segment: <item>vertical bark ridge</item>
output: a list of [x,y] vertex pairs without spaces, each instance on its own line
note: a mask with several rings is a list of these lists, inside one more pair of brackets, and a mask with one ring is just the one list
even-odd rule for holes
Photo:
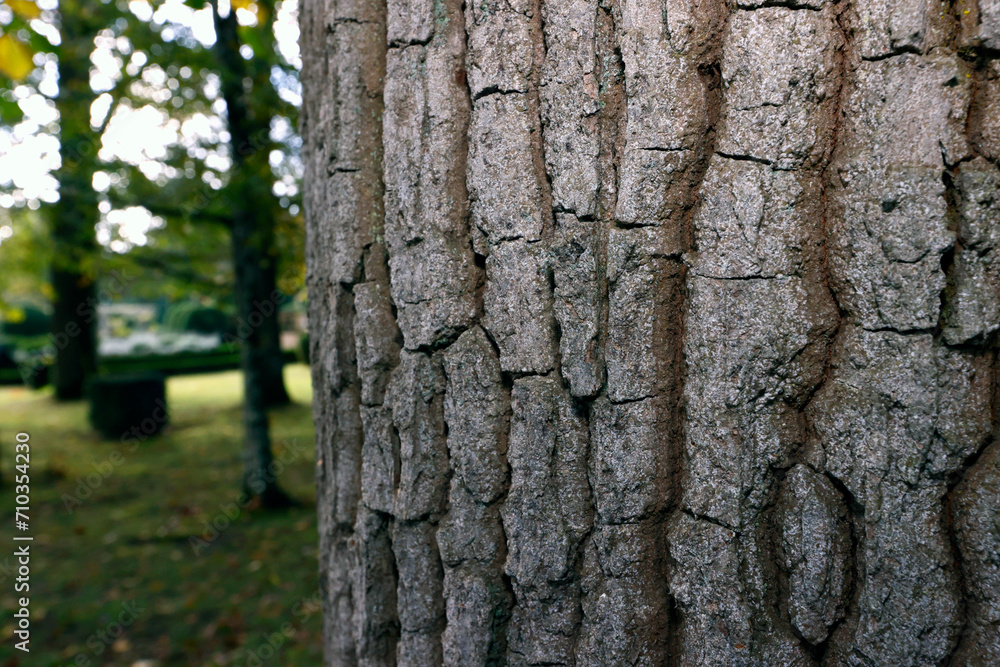
[[562,278],[553,271],[551,251],[554,245],[552,175],[546,171],[546,151],[552,146],[543,130],[543,117],[550,119],[551,99],[541,87],[548,56],[543,10],[539,2],[467,6],[470,85],[473,101],[469,179],[473,222],[479,233],[477,251],[487,257],[483,324],[499,355],[499,371],[510,383],[509,489],[500,501],[503,534],[507,540],[504,569],[515,596],[507,634],[507,660],[515,664],[572,664],[579,613],[577,546],[588,524],[589,496],[586,485],[586,427],[581,421],[560,378],[562,332],[556,318],[553,294]]
[[[625,84],[628,112],[619,176],[620,190],[616,211],[617,229],[610,245],[609,277],[614,281],[608,304],[613,312],[630,307],[628,292],[637,292],[640,308],[651,296],[635,289],[634,278],[646,281],[652,268],[653,316],[663,322],[653,324],[652,331],[662,331],[663,340],[654,339],[654,357],[650,360],[630,358],[629,348],[649,346],[628,338],[633,323],[623,322],[609,332],[609,346],[621,351],[609,360],[609,395],[612,401],[640,400],[628,408],[641,422],[650,407],[664,423],[654,423],[654,432],[663,431],[658,443],[655,434],[652,441],[660,450],[659,501],[654,512],[638,524],[652,534],[640,543],[655,553],[646,555],[646,572],[638,582],[652,591],[645,597],[655,605],[655,621],[644,638],[648,647],[637,664],[681,663],[683,618],[670,574],[680,554],[670,540],[670,524],[663,521],[679,502],[683,474],[683,440],[686,421],[683,403],[683,334],[686,323],[686,284],[688,271],[681,256],[692,249],[691,222],[713,146],[720,107],[719,42],[728,11],[722,2],[668,2],[659,17],[655,6],[634,2],[621,4],[619,42],[626,71]],[[634,385],[631,378],[638,361],[639,370],[652,367],[658,380],[650,385],[642,372]],[[647,59],[666,71],[645,73]],[[617,652],[628,646],[612,645],[611,650]],[[649,336],[650,330],[640,325],[639,330]],[[613,660],[611,652],[602,657]]]
[[356,625],[359,572],[355,529],[362,486],[361,478],[363,431],[361,415],[362,393],[355,342],[355,286],[365,278],[364,255],[383,219],[381,107],[385,54],[385,5],[377,0],[359,3],[337,2],[322,6],[304,5],[301,17],[303,46],[319,54],[304,67],[303,86],[308,100],[301,111],[304,134],[310,138],[304,147],[306,179],[313,184],[306,195],[311,337],[317,432],[317,507],[321,539],[321,586],[324,593],[324,628],[330,639],[324,661],[332,666],[358,663]]
[[[955,161],[943,151],[942,159],[946,168],[942,176],[946,192],[949,229],[955,233],[955,243],[942,260],[946,275],[946,286],[943,292],[939,324],[945,344],[954,345],[972,344],[981,346],[1000,324],[1000,312],[997,300],[1000,283],[996,258],[996,244],[985,221],[996,216],[998,210],[991,200],[1000,183],[996,167],[995,145],[982,137],[983,121],[987,113],[982,106],[990,103],[989,64],[997,55],[990,56],[988,44],[996,39],[989,22],[982,24],[978,1],[969,10],[953,11],[949,42],[966,67],[965,75],[969,89],[964,128],[968,150]],[[991,13],[987,3],[985,15]]]
[[[968,211],[970,190],[979,190],[973,198],[981,200],[984,189],[995,189],[998,183],[991,172],[990,165],[983,160],[976,161],[976,150],[969,131],[978,86],[976,72],[966,72],[970,88],[965,111],[963,130],[968,144],[968,151],[956,164],[950,163],[946,152],[942,147],[942,180],[946,210],[945,218],[948,230],[953,237],[952,244],[940,258],[945,283],[940,296],[940,308],[935,334],[939,334],[938,342],[948,345],[962,344],[971,338],[983,338],[985,318],[988,322],[992,304],[986,305],[992,292],[989,277],[992,262],[990,256],[981,257],[981,251],[990,252],[989,243],[969,253],[969,243],[983,242],[981,220],[983,211]],[[969,583],[962,560],[962,552],[955,521],[954,488],[964,472],[991,441],[987,440],[948,475],[948,484],[942,496],[941,524],[955,570],[955,586],[959,599],[957,640],[952,643],[953,651],[960,650],[963,636],[968,634],[974,623],[970,616]],[[947,42],[965,61],[960,19],[953,14]],[[951,651],[946,661],[950,661],[955,654]]]
[[[476,323],[444,353],[447,380],[446,413],[449,453],[455,463],[449,498],[449,513],[437,535],[446,569],[447,625],[443,638],[445,665],[499,665],[507,663],[508,631],[514,599],[513,588],[504,568],[509,542],[499,513],[511,487],[507,457],[510,423],[510,375],[501,371],[497,344],[482,327],[486,283],[485,248],[469,214],[465,220],[469,249],[474,253],[476,268]],[[467,72],[470,54],[467,4],[461,3],[458,15],[462,28],[463,67],[461,80],[467,112],[462,138],[461,163],[466,193],[472,173],[468,166],[468,142],[473,94]],[[469,410],[482,410],[481,419]]]
[[598,3],[594,0],[546,2],[541,12],[545,19],[546,58],[543,64],[540,95],[547,179],[551,187],[552,210],[555,222],[550,247],[555,316],[558,324],[559,366],[564,381],[572,396],[591,398],[600,390],[604,380],[603,356],[599,341],[602,298],[603,251],[606,234],[598,197],[613,176],[602,162],[600,125],[603,109],[600,55],[598,51]]
[[[597,386],[597,396],[587,396],[588,382],[575,382],[573,366],[564,367],[564,376],[570,380],[571,390],[584,405],[591,443],[587,453],[586,491],[589,497],[591,527],[579,546],[578,563],[582,573],[580,620],[574,655],[575,664],[583,665],[594,664],[607,659],[607,652],[594,651],[594,645],[600,642],[604,632],[621,644],[621,630],[614,631],[614,609],[601,608],[607,592],[602,581],[608,568],[598,557],[595,543],[601,532],[596,516],[597,480],[593,472],[598,464],[597,427],[606,414],[608,398],[608,350],[612,342],[611,333],[612,311],[610,238],[616,225],[628,112],[625,72],[621,43],[621,6],[618,0],[597,3],[595,43],[596,70],[599,74],[597,124],[599,136],[597,161],[598,185],[596,196],[597,211],[595,233],[588,246],[577,240],[576,230],[586,225],[564,226],[573,253],[556,255],[562,261],[570,260],[579,246],[586,249],[576,262],[577,267],[591,252],[595,264],[593,292],[600,300],[596,312],[596,351],[582,350],[584,362],[591,362],[593,385]],[[645,638],[640,631],[632,648],[633,660],[651,658],[643,649],[649,633],[667,629],[650,622]],[[574,292],[564,289],[559,293],[573,314],[579,313],[581,307],[569,296],[580,296],[579,288]],[[614,573],[618,576],[631,576],[635,589],[637,563],[633,561]],[[563,270],[565,284],[587,284],[569,271]],[[615,586],[610,592],[617,597],[618,608],[629,603]],[[628,620],[627,634],[637,623],[633,615]],[[654,577],[651,591],[663,585]],[[646,569],[656,571],[656,564],[650,563]]]
[[904,13],[871,3],[853,6],[844,15],[848,30],[854,35],[845,94],[843,130],[833,161],[836,176],[830,180],[829,270],[834,288],[846,318],[835,348],[830,377],[809,408],[818,446],[813,462],[840,482],[860,505],[857,608],[829,642],[829,661],[855,659],[897,664],[943,664],[949,659],[964,623],[963,594],[949,535],[951,520],[943,502],[950,478],[989,438],[993,377],[993,358],[974,348],[950,347],[979,326],[982,311],[970,304],[958,305],[952,285],[961,281],[963,218],[960,188],[953,186],[973,155],[966,132],[972,78],[956,52],[953,12],[914,6]]
[[545,52],[539,46],[540,14],[533,1],[524,0],[510,5],[505,2],[470,4],[465,8],[469,39],[467,67],[473,102],[469,141],[468,182],[471,214],[477,253],[486,257],[483,326],[498,346],[502,371],[513,375],[544,374],[555,369],[557,340],[544,238],[551,234],[551,208],[548,204],[548,184],[544,171],[537,85],[538,58]]
[[[678,404],[681,376],[679,362],[683,268],[679,258],[689,243],[686,222],[704,163],[704,143],[709,130],[698,41],[712,38],[712,17],[681,12],[678,22],[668,5],[665,18],[658,7],[638,1],[612,5],[617,46],[623,65],[623,141],[619,152],[614,220],[607,244],[608,311],[615,316],[608,321],[605,348],[608,384],[592,408],[590,480],[595,499],[596,525],[587,545],[583,636],[578,654],[579,664],[606,664],[627,655],[634,664],[659,664],[668,659],[671,648],[671,603],[666,584],[666,548],[663,522],[674,502],[679,444]],[[665,22],[672,20],[683,26],[674,41]]]
[[359,411],[360,398],[355,373],[353,332],[346,331],[353,321],[353,296],[347,287],[339,283],[330,286],[318,277],[309,284],[314,295],[325,289],[324,297],[310,299],[310,322],[322,327],[312,329],[310,358],[317,361],[311,366],[315,386],[327,388],[314,396],[317,446],[317,503],[321,552],[320,579],[323,596],[324,626],[332,640],[326,647],[326,663],[332,665],[355,664],[354,632],[344,630],[353,627],[354,609],[353,577],[355,572],[356,554],[352,546],[358,493],[360,489],[360,466],[362,434]]
[[503,571],[508,542],[500,517],[500,509],[506,499],[510,485],[507,458],[510,420],[510,391],[503,381],[497,353],[481,328],[475,327],[464,334],[444,352],[444,367],[447,380],[445,416],[448,426],[448,444],[453,472],[451,480],[449,512],[437,534],[444,564],[448,623],[444,635],[444,660],[447,665],[471,665],[500,664],[506,654],[508,625],[513,597]]
[[[605,377],[604,351],[607,314],[607,233],[613,219],[617,190],[616,176],[619,127],[624,113],[620,58],[616,51],[613,10],[594,0],[547,1],[541,8],[545,53],[539,85],[544,156],[555,226],[548,242],[559,350],[556,361],[564,392],[557,398],[555,385],[531,383],[523,385],[520,404],[529,408],[540,400],[548,401],[567,434],[558,436],[548,465],[572,465],[572,474],[549,476],[550,493],[563,496],[562,525],[552,527],[568,547],[561,550],[559,569],[547,569],[545,581],[525,570],[525,564],[537,562],[538,554],[520,554],[515,566],[525,584],[526,613],[520,627],[528,629],[532,616],[558,618],[525,644],[523,658],[530,663],[549,661],[559,664],[587,663],[589,658],[581,636],[584,613],[581,587],[599,571],[590,572],[584,552],[593,520],[593,492],[587,472],[592,452],[588,446],[596,397],[604,391]],[[526,460],[520,465],[522,486],[540,474],[539,463]],[[535,433],[537,417],[526,417],[527,442],[547,442],[548,438]],[[531,509],[522,489],[519,499],[522,513]]]
[[[394,498],[393,546],[399,573],[398,593],[401,633],[396,658],[398,664],[474,664],[489,653],[489,634],[495,612],[503,613],[503,594],[497,594],[496,542],[503,544],[489,513],[470,498],[454,469],[484,450],[502,452],[499,434],[461,425],[462,412],[473,410],[468,388],[475,385],[477,368],[451,355],[470,346],[459,343],[480,330],[475,325],[481,317],[478,292],[481,277],[470,236],[466,160],[470,105],[466,77],[466,39],[462,2],[455,0],[416,3],[390,2],[389,11],[385,149],[390,172],[386,193],[386,236],[390,258],[392,291],[405,350],[390,382],[393,421],[401,437],[400,475]],[[473,544],[454,534],[456,524],[471,532]],[[481,541],[494,544],[492,557],[483,556]],[[465,560],[478,565],[460,569]],[[481,652],[464,652],[482,644]]]
[[[674,368],[686,368],[685,339],[684,333],[688,325],[690,258],[698,249],[693,220],[702,200],[702,189],[718,135],[718,123],[724,107],[723,87],[721,80],[722,36],[732,10],[729,2],[673,2],[665,8],[665,36],[678,50],[694,60],[704,98],[705,125],[685,196],[685,206],[680,218],[680,245],[688,255],[681,255],[679,279],[681,286],[676,327],[681,333],[675,338]],[[684,447],[688,425],[688,410],[685,399],[686,374],[679,370],[674,386],[676,406],[676,461],[670,487],[671,515],[664,529],[665,552],[664,557],[668,590],[667,664],[676,666],[684,663],[685,620],[680,599],[683,595],[682,589],[675,586],[675,575],[684,557],[684,546],[671,544],[676,522],[686,517],[697,518],[689,510],[681,509],[681,499],[689,467]],[[713,519],[701,517],[711,524]]]
[[1000,191],[1000,143],[997,136],[996,104],[999,90],[996,77],[1000,39],[996,8],[987,2],[975,2],[967,9],[955,7],[956,49],[968,67],[971,89],[965,131],[970,147],[969,159],[949,167],[953,212],[957,235],[953,259],[941,310],[942,337],[948,345],[974,346],[989,356],[992,380],[992,436],[953,473],[945,500],[946,527],[958,569],[962,598],[965,606],[964,627],[947,664],[970,665],[983,662],[1000,651],[1000,621],[995,602],[1000,584],[992,554],[999,553],[1000,533],[993,518],[1000,514],[995,490],[1000,482],[996,444],[1000,410],[996,333],[1000,325],[1000,311],[997,304],[1000,279],[997,257],[999,239],[995,230],[1000,208],[997,202]]
[[799,535],[788,529],[783,545],[771,522],[797,528],[802,521],[795,512],[769,517],[783,477],[798,503],[828,534],[841,518],[824,504],[835,494],[808,469],[792,467],[806,437],[801,410],[823,378],[831,338],[837,326],[836,308],[824,283],[821,178],[833,124],[839,42],[832,8],[771,6],[744,1],[729,14],[722,48],[721,75],[724,97],[714,151],[701,187],[701,203],[692,222],[696,251],[690,255],[685,327],[687,471],[680,512],[671,524],[670,541],[675,565],[671,583],[680,604],[682,663],[697,664],[700,651],[736,662],[750,657],[770,664],[807,664],[811,661],[810,640],[802,641],[803,628],[815,642],[824,638],[827,627],[814,621],[827,615],[808,606],[824,582],[795,571],[786,580],[805,628],[792,626],[779,590],[779,551],[785,551],[786,570],[817,554],[801,554],[819,534]]
[[779,583],[782,587],[782,613],[787,614],[793,631],[816,661],[824,665],[834,635],[851,619],[856,618],[859,593],[858,578],[859,550],[859,505],[840,481],[814,465],[816,442],[810,411],[815,396],[829,382],[835,350],[845,316],[832,287],[829,263],[829,229],[832,155],[840,140],[847,74],[853,51],[852,33],[844,27],[843,14],[847,6],[845,1],[832,4],[833,28],[838,36],[839,46],[835,53],[836,81],[833,85],[829,134],[820,171],[822,256],[820,278],[836,307],[837,321],[824,365],[823,377],[813,388],[800,410],[804,424],[805,443],[802,449],[793,456],[794,466],[786,478],[777,509],[775,541],[779,544]]
[[395,318],[396,310],[391,298],[383,227],[379,225],[373,232],[373,243],[366,248],[363,281],[354,287],[355,307],[354,336],[361,393],[361,417],[363,436],[361,455],[362,503],[356,522],[357,569],[355,576],[355,605],[354,627],[358,663],[362,665],[394,665],[401,624],[397,612],[398,569],[393,548],[394,503],[401,472],[401,444],[391,407],[384,402],[393,371],[399,364],[402,340]]
[[451,474],[444,409],[446,382],[440,355],[404,350],[389,382],[386,397],[400,441],[400,460],[399,479],[394,498],[392,544],[398,574],[397,599],[400,633],[396,651],[396,665],[442,664],[443,659],[442,636],[446,621],[444,594],[444,573],[437,535],[439,523],[447,512],[447,490]]
[[398,309],[398,321],[407,350],[437,350],[455,339],[478,318],[475,287],[478,272],[468,238],[468,206],[464,166],[469,109],[465,86],[465,51],[461,3],[454,0],[410,4],[393,0],[390,6],[389,51],[386,79],[385,149],[387,153],[386,238],[389,249],[393,299]]
[[509,633],[509,659],[512,664],[537,665],[573,665],[580,622],[580,569],[579,546],[591,523],[591,505],[586,470],[588,439],[586,424],[556,375],[519,377],[513,384],[509,458],[511,469],[511,488],[501,511],[509,549],[506,566],[516,597]]
[[[620,162],[624,141],[626,111],[626,99],[624,85],[624,66],[618,40],[618,29],[616,16],[620,16],[619,0],[607,0],[598,4],[596,46],[599,100],[598,129],[598,173],[597,218],[599,222],[596,247],[597,292],[599,303],[596,314],[596,352],[583,357],[595,364],[594,378],[606,394],[606,350],[608,343],[609,304],[608,261],[608,236],[615,223],[615,211],[617,207]],[[581,390],[576,395],[583,395],[586,390]],[[571,373],[564,371],[567,378]]]
[[967,606],[965,626],[955,651],[948,661],[949,665],[966,665],[985,664],[991,657],[1000,653],[1000,621],[995,602],[1000,592],[1000,577],[997,573],[995,554],[1000,553],[1000,535],[995,518],[1000,512],[1000,448],[997,444],[996,424],[1000,415],[1000,403],[997,399],[1000,385],[994,380],[994,403],[991,411],[994,421],[994,432],[990,442],[964,470],[948,495],[949,518],[953,520],[952,539],[961,568],[964,600]]

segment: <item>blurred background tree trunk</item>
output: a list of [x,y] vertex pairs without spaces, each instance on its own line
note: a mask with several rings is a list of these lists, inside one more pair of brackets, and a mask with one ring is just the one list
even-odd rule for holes
[[248,60],[241,55],[241,47],[252,48],[240,41],[234,7],[223,19],[216,8],[216,47],[223,96],[227,107],[227,120],[233,164],[232,178],[228,188],[232,214],[231,220],[238,316],[252,330],[243,340],[247,365],[251,366],[261,384],[262,401],[269,407],[287,404],[290,400],[284,385],[278,314],[277,266],[278,252],[274,237],[272,177],[269,162],[271,111],[278,106],[269,78],[274,49],[274,37],[271,27],[274,11],[273,3],[262,2],[260,15],[265,24],[253,33],[268,53]]
[[304,0],[301,10],[305,192],[321,563],[327,661],[330,665],[639,665],[986,664],[999,654],[1000,445],[995,444],[1000,216],[1000,84],[995,3],[891,8],[885,3],[668,2],[655,6],[627,0],[401,3]]
[[55,176],[59,185],[59,199],[49,212],[53,257],[51,272],[53,295],[52,335],[55,352],[52,380],[57,398],[61,400],[77,399],[83,397],[86,378],[96,371],[96,336],[97,318],[96,285],[98,250],[94,228],[99,216],[97,194],[92,185],[101,138],[90,126],[90,109],[95,97],[90,85],[90,54],[94,45],[94,37],[101,26],[79,2],[60,3],[61,54],[58,62],[59,86],[55,103],[59,113],[60,167]]
[[[241,54],[241,44],[234,7],[224,18],[215,3],[216,46],[222,94],[226,104],[233,170],[227,193],[232,216],[231,227],[237,315],[240,322],[241,365],[244,377],[244,409],[246,430],[244,487],[267,506],[278,507],[289,502],[270,469],[272,455],[266,408],[288,403],[289,398],[284,385],[278,323],[279,297],[276,282],[277,251],[273,233],[271,180],[268,159],[270,142],[270,115],[261,113],[267,105],[251,103],[250,90],[270,86],[268,61],[254,69]],[[270,29],[258,31],[270,39],[273,52],[273,35]],[[266,9],[268,22],[274,12]]]

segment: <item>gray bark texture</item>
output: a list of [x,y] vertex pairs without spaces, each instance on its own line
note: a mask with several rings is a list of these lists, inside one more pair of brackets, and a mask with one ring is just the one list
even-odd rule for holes
[[1000,665],[1000,459],[996,341],[1000,310],[1000,0],[850,0],[304,0],[301,7],[310,319],[318,449],[317,472],[327,662],[331,665]]

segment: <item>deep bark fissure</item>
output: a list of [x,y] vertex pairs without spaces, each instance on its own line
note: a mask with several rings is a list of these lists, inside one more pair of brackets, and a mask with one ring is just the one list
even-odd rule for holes
[[[596,281],[600,304],[596,319],[596,353],[603,366],[608,341],[609,295],[610,287],[608,277],[608,232],[616,223],[614,213],[616,208],[620,182],[619,169],[625,137],[625,123],[627,98],[624,79],[624,65],[618,39],[615,12],[619,10],[619,0],[606,0],[598,3],[596,21],[597,32],[595,58],[599,81],[600,106],[599,119],[598,171],[600,175],[597,198],[597,214],[594,221],[597,226]],[[586,424],[592,424],[593,403],[597,395],[607,395],[607,378],[605,369],[593,395],[586,398]],[[588,447],[587,464],[589,469],[591,452]],[[589,488],[589,497],[594,498],[593,488]]]

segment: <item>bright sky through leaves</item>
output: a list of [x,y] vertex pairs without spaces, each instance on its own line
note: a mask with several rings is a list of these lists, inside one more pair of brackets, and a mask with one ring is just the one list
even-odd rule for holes
[[[116,160],[138,166],[146,177],[155,180],[163,170],[162,160],[171,144],[195,147],[206,139],[225,138],[224,105],[217,89],[207,91],[215,100],[210,113],[194,113],[182,120],[171,118],[151,104],[134,108],[126,103],[116,103],[109,92],[127,69],[136,74],[147,62],[143,51],[132,51],[128,62],[122,62],[122,53],[131,51],[122,38],[99,35],[92,54],[91,87],[99,94],[91,108],[91,125],[96,128],[106,125],[99,155],[105,161]],[[0,208],[37,205],[58,200],[57,184],[50,172],[59,167],[58,116],[51,98],[57,93],[57,62],[52,54],[32,53],[22,42],[6,33],[0,39],[0,73],[19,82],[38,67],[40,76],[34,85],[18,84],[10,91],[25,117],[13,126],[0,127]],[[165,0],[151,4],[143,0],[130,0],[128,9],[136,18],[160,25],[163,40],[176,39],[183,34],[209,47],[215,39],[211,7],[195,10],[180,0]],[[105,201],[101,207],[102,219],[96,231],[99,242],[120,253],[132,245],[145,245],[147,231],[161,223],[141,206],[112,211]],[[56,0],[4,0],[0,5],[0,31],[17,16],[31,21],[32,28],[53,44],[59,43],[58,30],[38,17],[56,10]],[[299,67],[298,28],[294,0],[286,0],[279,5],[274,26],[278,50],[287,62]],[[145,69],[142,82],[151,95],[171,96],[169,78],[159,67]],[[253,26],[261,9],[250,0],[232,2],[241,23]],[[230,160],[223,154],[205,155],[206,165],[218,170],[227,170]],[[93,183],[98,192],[106,191],[111,183],[108,173],[98,172]],[[298,89],[281,90],[283,99],[298,104]],[[113,240],[110,227],[117,227],[122,240]],[[291,128],[275,127],[275,132],[286,133]],[[217,189],[222,182],[208,184]],[[276,188],[288,188],[279,181]]]

